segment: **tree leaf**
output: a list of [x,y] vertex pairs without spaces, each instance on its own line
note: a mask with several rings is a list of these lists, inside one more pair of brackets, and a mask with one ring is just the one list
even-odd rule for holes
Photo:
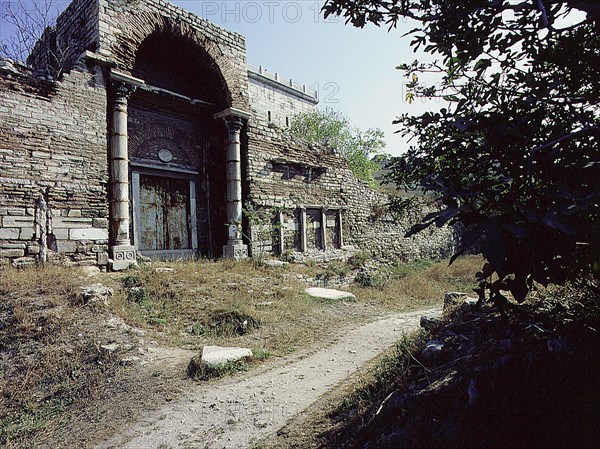
[[406,238],[410,237],[420,232],[428,227],[432,224],[433,224],[433,221],[429,221],[431,222],[421,223],[412,226],[410,229],[404,236]]

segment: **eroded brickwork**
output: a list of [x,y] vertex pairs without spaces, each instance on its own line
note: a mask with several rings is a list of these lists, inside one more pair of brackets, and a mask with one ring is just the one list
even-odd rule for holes
[[[248,124],[248,152],[246,164],[247,200],[266,211],[285,210],[287,215],[297,218],[284,220],[284,251],[301,249],[296,234],[301,227],[300,209],[306,209],[306,251],[318,254],[325,248],[331,252],[331,257],[345,256],[335,251],[339,246],[363,250],[382,260],[400,258],[407,260],[422,258],[447,256],[454,250],[455,240],[454,231],[450,228],[433,228],[408,239],[402,237],[420,217],[412,212],[400,220],[379,211],[388,201],[387,196],[372,189],[353,175],[344,159],[330,149],[315,145],[309,145],[292,137],[281,129],[254,116]],[[277,238],[268,243],[261,240],[253,245],[257,248],[265,245],[274,252],[278,252]],[[340,229],[341,221],[342,245],[338,245]],[[424,205],[420,215],[425,215],[429,210]],[[341,211],[341,218],[337,218],[337,211]],[[325,233],[320,230],[325,222]]]
[[51,83],[35,78],[30,71],[22,69],[18,71],[6,65],[0,74],[0,169],[0,258],[13,258],[18,263],[30,263],[39,253],[42,220],[36,215],[41,194],[49,207],[47,246],[75,261],[97,263],[107,249],[108,231],[107,187],[108,177],[107,161],[106,96],[102,72],[93,73],[74,71],[65,76],[61,83]]

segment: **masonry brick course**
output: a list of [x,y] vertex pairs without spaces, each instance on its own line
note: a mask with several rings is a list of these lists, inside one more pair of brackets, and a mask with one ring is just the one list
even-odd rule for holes
[[[21,67],[19,74],[4,70],[0,75],[0,91],[4,107],[0,112],[0,164],[1,168],[0,193],[2,231],[0,235],[0,248],[7,248],[16,241],[30,241],[38,237],[37,223],[34,216],[37,202],[42,191],[55,215],[59,217],[62,212],[67,215],[76,209],[78,216],[91,217],[106,217],[108,213],[105,199],[107,195],[106,186],[108,179],[106,152],[107,139],[106,130],[106,95],[102,83],[102,74],[72,70],[60,83],[51,83],[35,77],[29,70]],[[24,255],[23,251],[3,252],[3,257],[20,257]]]

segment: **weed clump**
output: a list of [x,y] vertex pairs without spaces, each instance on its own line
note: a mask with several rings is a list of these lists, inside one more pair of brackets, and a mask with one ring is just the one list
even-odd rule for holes
[[358,272],[354,280],[354,282],[364,288],[369,288],[382,289],[386,286],[390,279],[389,273],[385,271],[381,270],[375,271],[362,271]]
[[349,258],[348,259],[348,263],[352,269],[359,269],[364,266],[366,262],[370,259],[370,255],[367,252],[363,251],[359,251],[353,255]]
[[340,261],[334,261],[327,264],[323,270],[316,276],[320,279],[327,280],[333,279],[337,277],[339,278],[343,278],[350,272],[351,268],[347,263]]
[[260,322],[251,316],[237,311],[217,311],[208,315],[204,321],[204,324],[199,323],[195,323],[195,329],[198,335],[202,335],[209,333],[213,336],[239,336],[244,335],[260,327]]

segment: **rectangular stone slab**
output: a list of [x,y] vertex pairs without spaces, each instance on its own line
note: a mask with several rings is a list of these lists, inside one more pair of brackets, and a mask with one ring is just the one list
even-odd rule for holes
[[211,346],[204,346],[202,353],[202,361],[211,366],[215,366],[239,360],[246,357],[252,357],[252,350],[245,348]]

